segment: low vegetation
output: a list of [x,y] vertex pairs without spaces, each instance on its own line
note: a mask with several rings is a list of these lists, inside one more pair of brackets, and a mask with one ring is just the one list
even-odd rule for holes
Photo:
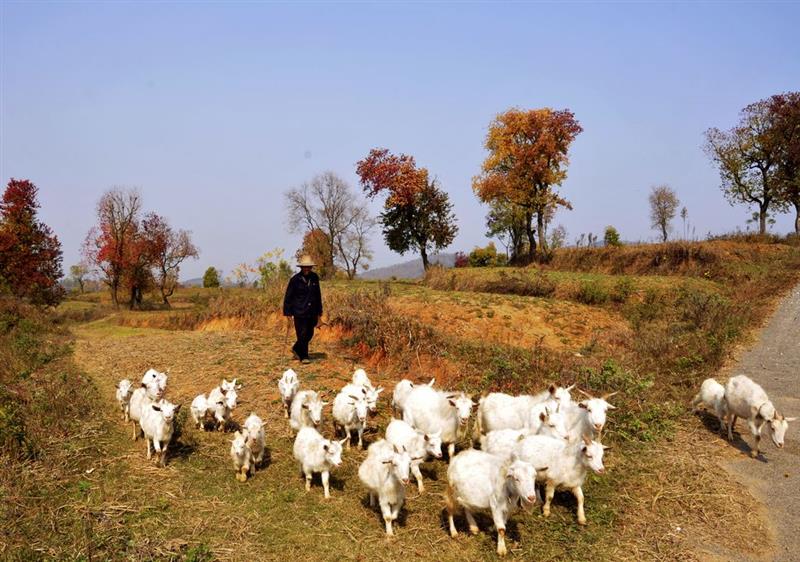
[[[288,365],[285,325],[279,315],[280,287],[256,289],[178,289],[170,309],[113,312],[105,295],[90,293],[68,301],[54,314],[5,301],[0,326],[2,370],[0,425],[4,455],[0,479],[3,496],[1,553],[12,558],[153,558],[198,560],[311,557],[317,559],[394,559],[400,554],[454,560],[487,558],[494,549],[494,534],[448,538],[443,500],[446,464],[425,463],[426,494],[410,493],[393,542],[385,541],[380,516],[369,508],[355,472],[364,453],[345,451],[343,467],[333,472],[330,502],[323,502],[318,482],[307,495],[291,454],[292,445],[276,381]],[[436,377],[437,387],[472,392],[532,392],[551,382],[572,383],[594,395],[618,390],[603,441],[616,447],[606,458],[607,475],[590,477],[586,485],[588,528],[577,529],[570,495],[557,495],[552,519],[520,514],[512,518],[507,542],[512,556],[552,559],[691,559],[698,542],[711,538],[724,546],[750,554],[765,532],[753,500],[729,483],[713,478],[716,459],[726,447],[714,441],[687,408],[698,382],[719,368],[734,343],[741,342],[762,319],[777,296],[799,278],[800,252],[790,245],[723,241],[663,247],[606,249],[558,250],[548,268],[485,268],[430,272],[424,283],[331,282],[325,285],[325,321],[314,344],[319,361],[300,373],[303,389],[337,390],[348,380],[354,364],[365,364],[374,383],[389,387],[405,376],[417,381]],[[114,403],[114,382],[124,376],[135,378],[151,365],[170,370],[169,399],[183,404],[174,451],[164,470],[145,462],[142,442],[134,445]],[[252,410],[265,420],[269,464],[243,485],[235,480],[229,458],[230,434],[202,433],[186,421],[189,401],[225,376],[244,383],[233,418],[240,424]],[[364,437],[372,443],[391,420],[385,401]],[[581,263],[579,271],[566,271],[565,266]]]

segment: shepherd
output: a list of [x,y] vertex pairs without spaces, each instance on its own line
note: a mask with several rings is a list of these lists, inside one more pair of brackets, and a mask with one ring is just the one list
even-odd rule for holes
[[283,309],[284,316],[293,318],[297,340],[292,347],[293,354],[304,364],[310,364],[308,345],[313,337],[314,329],[322,317],[322,302],[319,276],[312,270],[315,264],[309,255],[302,255],[297,264],[301,271],[289,280],[285,295]]

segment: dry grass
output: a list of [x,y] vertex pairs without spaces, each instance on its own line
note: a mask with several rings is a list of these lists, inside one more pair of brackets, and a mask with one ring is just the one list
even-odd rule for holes
[[[291,452],[291,438],[279,404],[274,380],[288,363],[280,332],[156,332],[133,329],[113,336],[96,324],[78,330],[77,360],[97,382],[105,405],[100,414],[106,433],[100,440],[103,457],[95,461],[95,470],[83,479],[89,483],[81,508],[96,519],[89,544],[75,543],[73,553],[86,553],[90,547],[96,556],[169,557],[206,544],[216,558],[235,560],[303,558],[316,560],[351,559],[395,559],[400,556],[453,560],[493,558],[493,536],[486,520],[481,535],[450,540],[442,524],[442,495],[446,464],[427,463],[427,491],[422,497],[410,490],[405,517],[395,541],[385,541],[378,514],[367,507],[355,470],[365,453],[353,450],[345,455],[345,464],[336,475],[332,501],[323,502],[318,484],[306,495]],[[536,514],[515,516],[511,527],[512,557],[541,559],[652,560],[693,559],[693,544],[673,527],[699,525],[713,535],[736,528],[744,540],[754,540],[756,531],[734,526],[739,510],[751,510],[753,506],[745,495],[733,496],[731,489],[706,489],[714,452],[703,447],[702,462],[697,462],[698,450],[687,445],[703,436],[677,434],[674,443],[653,448],[641,455],[610,453],[608,459],[609,477],[591,478],[586,488],[589,528],[581,529],[575,524],[573,501],[559,494],[554,514],[549,521]],[[165,471],[154,468],[144,460],[144,444],[131,442],[129,430],[111,407],[114,381],[119,375],[138,373],[152,364],[170,368],[169,398],[187,404],[196,393],[209,390],[223,376],[236,376],[245,382],[235,420],[240,421],[252,410],[265,418],[272,463],[245,485],[235,482],[227,455],[230,434],[203,433],[185,426],[176,451]],[[300,371],[302,380],[317,389],[338,389],[348,377],[354,365],[335,345],[316,346],[327,358]],[[392,383],[400,373],[370,372],[375,382]],[[376,419],[378,431],[368,434],[371,441],[389,420],[385,410]],[[239,551],[231,550],[231,541],[238,541]]]

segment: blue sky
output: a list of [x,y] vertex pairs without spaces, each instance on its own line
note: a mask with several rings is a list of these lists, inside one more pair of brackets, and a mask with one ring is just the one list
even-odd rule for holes
[[[300,238],[287,232],[281,193],[325,170],[334,171],[358,187],[353,165],[375,145],[410,154],[437,176],[454,203],[461,227],[453,251],[485,243],[485,211],[471,192],[471,178],[479,171],[487,125],[495,114],[512,106],[570,108],[585,129],[573,145],[568,177],[561,190],[575,207],[556,216],[573,241],[581,232],[598,232],[613,223],[627,240],[655,239],[646,215],[649,186],[668,182],[678,193],[699,236],[743,226],[749,210],[727,205],[718,188],[718,176],[701,149],[704,129],[732,127],[742,106],[774,93],[800,89],[800,4],[782,3],[468,3],[248,3],[0,2],[0,178],[29,178],[39,186],[43,220],[53,227],[64,245],[65,267],[78,261],[80,244],[94,221],[95,202],[109,186],[138,186],[147,207],[168,217],[174,226],[192,230],[202,258],[184,267],[182,278],[197,276],[210,264],[228,271],[276,246],[294,253]],[[405,259],[386,249],[377,231],[373,241],[376,267]],[[788,232],[792,217],[780,216],[775,231]]]

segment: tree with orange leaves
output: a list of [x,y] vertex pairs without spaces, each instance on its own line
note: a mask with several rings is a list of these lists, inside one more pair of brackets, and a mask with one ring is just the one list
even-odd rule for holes
[[[489,154],[482,166],[482,173],[473,179],[473,190],[483,203],[494,203],[501,202],[518,208],[524,214],[528,244],[528,259],[533,262],[537,251],[536,236],[538,232],[538,251],[543,259],[548,255],[545,225],[548,208],[560,206],[571,208],[571,204],[553,189],[566,179],[569,146],[582,129],[571,111],[547,108],[532,110],[511,109],[498,115],[490,125],[485,144]],[[533,217],[537,218],[537,225],[534,230]]]
[[382,193],[387,193],[383,211],[380,216],[385,240],[390,249],[401,254],[411,250],[419,251],[425,271],[429,268],[428,252],[441,249],[451,244],[458,230],[448,195],[438,187],[438,180],[430,178],[427,168],[418,168],[413,157],[405,154],[395,155],[384,149],[372,149],[367,157],[356,164],[363,189],[371,199]]

